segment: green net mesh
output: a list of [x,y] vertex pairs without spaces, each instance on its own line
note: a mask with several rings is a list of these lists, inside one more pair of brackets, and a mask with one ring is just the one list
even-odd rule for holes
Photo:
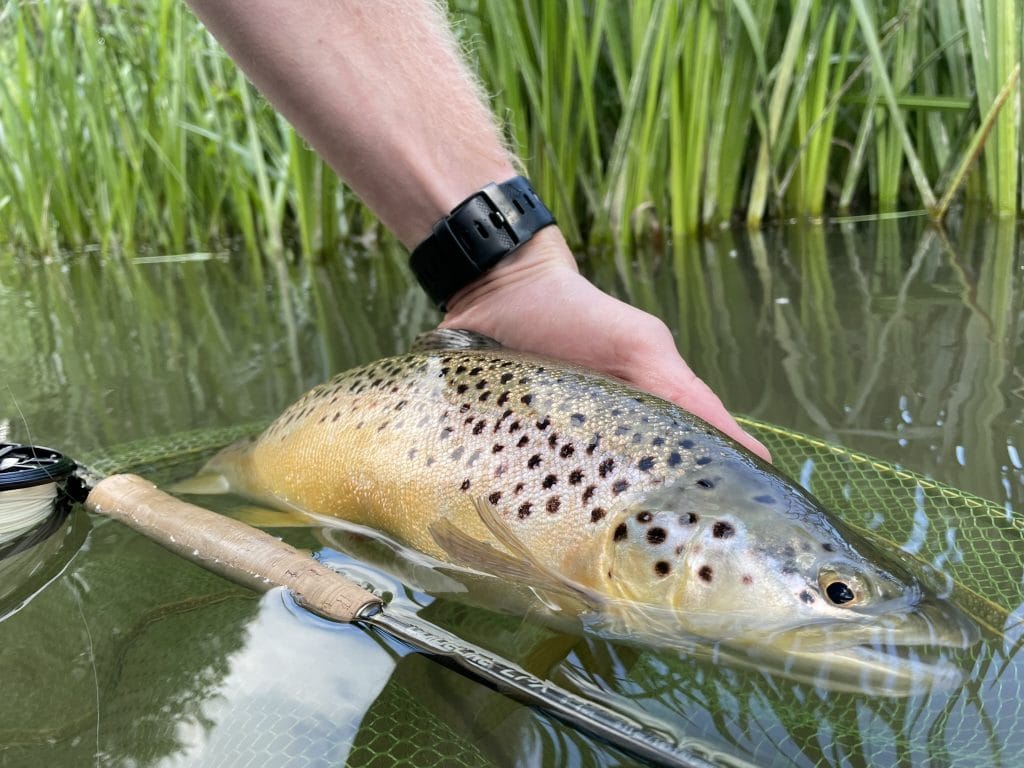
[[[26,606],[0,621],[6,694],[0,702],[0,765],[334,765],[367,766],[624,765],[627,758],[422,659],[416,662],[354,628],[309,628],[295,618],[111,523],[94,519],[86,543],[66,568]],[[563,646],[544,669],[556,682],[670,725],[678,734],[755,765],[839,766],[1024,766],[1023,673],[1016,659],[1022,589],[1022,525],[1012,511],[886,463],[748,418],[742,424],[771,449],[777,466],[804,484],[836,514],[874,539],[902,549],[954,576],[959,604],[989,630],[987,640],[962,655],[968,681],[960,688],[900,699],[829,693],[749,669],[702,663],[586,637]],[[97,472],[140,471],[157,479],[190,470],[215,448],[259,427],[249,424],[236,429],[196,432],[135,444],[88,462]],[[479,643],[508,635],[501,654],[516,654],[519,620],[438,600],[428,607],[430,620]],[[377,687],[356,696],[333,671],[342,667],[359,680],[363,656],[387,661]],[[316,549],[319,540],[305,529],[279,530],[294,545]],[[77,509],[67,528],[79,543],[86,515]],[[533,637],[522,651],[536,660],[540,646]]]

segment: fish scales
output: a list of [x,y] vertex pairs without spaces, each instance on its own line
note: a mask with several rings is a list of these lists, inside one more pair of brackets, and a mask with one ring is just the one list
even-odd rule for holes
[[348,371],[317,387],[285,411],[247,450],[243,468],[247,493],[306,511],[331,514],[385,531],[417,549],[446,559],[430,531],[431,522],[444,517],[474,537],[494,542],[473,508],[474,497],[486,499],[506,526],[540,561],[588,585],[608,577],[600,559],[580,560],[581,553],[593,554],[594,542],[613,540],[624,510],[633,507],[653,489],[677,477],[698,473],[708,486],[714,484],[715,461],[723,449],[734,450],[732,443],[676,406],[585,371],[494,349],[405,354]]

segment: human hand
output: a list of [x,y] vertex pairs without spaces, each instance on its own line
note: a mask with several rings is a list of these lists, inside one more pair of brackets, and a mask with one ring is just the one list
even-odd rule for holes
[[457,294],[448,303],[448,312],[440,327],[472,330],[488,335],[512,349],[563,359],[618,377],[639,388],[673,402],[724,432],[766,460],[772,460],[765,446],[742,430],[712,390],[696,376],[678,353],[671,332],[661,320],[604,293],[579,274],[574,259],[557,227],[547,227],[509,258]]

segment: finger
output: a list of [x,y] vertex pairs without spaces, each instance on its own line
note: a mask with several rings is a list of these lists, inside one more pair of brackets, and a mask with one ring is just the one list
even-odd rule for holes
[[704,381],[696,376],[682,360],[676,355],[679,364],[671,367],[675,372],[664,376],[664,366],[660,366],[657,371],[647,372],[642,382],[633,382],[654,394],[675,403],[684,409],[707,422],[766,461],[771,462],[771,454],[761,442],[742,429],[717,396]]

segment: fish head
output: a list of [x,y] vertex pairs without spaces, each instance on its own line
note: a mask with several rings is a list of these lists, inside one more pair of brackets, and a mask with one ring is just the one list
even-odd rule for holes
[[[684,478],[652,492],[618,516],[605,549],[609,590],[624,604],[645,606],[635,614],[661,637],[676,630],[738,647],[775,653],[791,669],[798,657],[817,680],[827,668],[829,678],[851,680],[850,686],[862,691],[867,667],[891,678],[894,669],[915,679],[951,678],[950,665],[924,662],[925,648],[964,648],[978,640],[978,628],[944,597],[950,588],[945,579],[918,562],[909,567],[902,553],[874,546],[827,513],[814,498],[773,471],[742,459],[722,462],[715,477]],[[871,690],[889,692],[880,684]]]

